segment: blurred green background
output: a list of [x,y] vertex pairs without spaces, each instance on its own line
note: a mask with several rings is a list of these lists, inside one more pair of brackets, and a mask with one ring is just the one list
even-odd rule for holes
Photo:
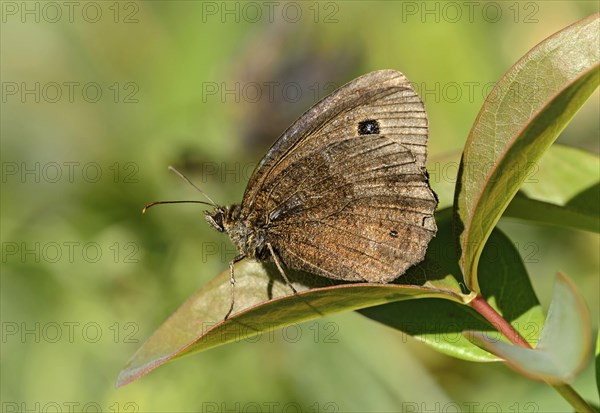
[[[136,349],[185,298],[225,268],[235,252],[227,237],[208,228],[198,205],[161,206],[141,216],[141,206],[155,200],[202,198],[166,167],[176,166],[220,204],[239,202],[252,169],[283,130],[308,107],[340,85],[361,74],[383,68],[399,69],[413,81],[426,104],[430,121],[430,166],[434,189],[444,180],[453,180],[462,146],[490,86],[527,51],[552,33],[599,10],[597,1],[499,2],[220,2],[174,1],[24,2],[2,1],[1,54],[2,89],[1,124],[2,151],[1,396],[3,411],[83,410],[159,412],[164,411],[376,411],[460,409],[474,411],[570,411],[568,406],[550,387],[524,379],[501,364],[474,364],[445,356],[412,339],[352,312],[310,322],[254,340],[228,345],[177,361],[122,389],[113,388],[118,373]],[[536,244],[535,256],[526,263],[542,305],[548,307],[555,272],[560,269],[574,278],[590,309],[595,330],[598,325],[599,241],[595,234],[502,221],[500,226],[520,246]],[[599,153],[597,91],[558,140]],[[586,398],[597,401],[592,360],[573,386]]]

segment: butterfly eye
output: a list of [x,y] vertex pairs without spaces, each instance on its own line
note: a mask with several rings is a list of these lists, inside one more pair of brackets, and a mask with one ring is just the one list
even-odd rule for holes
[[213,215],[213,218],[215,222],[218,226],[220,228],[223,230],[224,226],[223,223],[224,213],[221,211],[216,211],[218,212]]
[[358,134],[361,135],[366,135],[379,134],[380,130],[379,124],[377,120],[368,119],[363,121],[359,122],[358,127]]
[[218,231],[220,232],[224,232],[225,230],[223,222],[223,211],[217,210],[215,212],[211,214],[209,211],[205,211],[205,213],[206,221],[214,228]]

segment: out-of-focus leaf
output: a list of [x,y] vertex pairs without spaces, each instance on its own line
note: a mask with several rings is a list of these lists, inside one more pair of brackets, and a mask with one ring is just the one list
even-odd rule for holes
[[484,333],[478,332],[466,333],[466,336],[490,352],[505,360],[512,368],[528,377],[554,384],[562,384],[570,382],[582,368],[589,356],[591,349],[591,328],[589,314],[582,299],[577,292],[572,282],[563,275],[559,273],[557,277],[552,300],[544,327],[541,333],[538,345],[535,349],[528,349],[491,338]]
[[600,329],[596,337],[596,387],[598,391],[598,396],[600,399]]
[[568,204],[565,206],[561,206],[529,198],[521,194],[517,194],[513,199],[507,208],[504,214],[505,217],[517,218],[541,224],[553,225],[595,232],[600,232],[600,213],[598,199],[600,192],[600,187],[594,186],[580,195],[578,202],[583,204],[575,207]]
[[581,149],[559,144],[553,144],[544,154],[537,164],[533,165],[531,171],[524,181],[520,191],[529,198],[561,206],[565,206],[574,199],[591,188],[598,185],[600,178],[600,158],[595,154]]
[[432,157],[429,159],[427,167],[429,175],[429,183],[439,199],[438,208],[440,210],[452,206],[454,199],[454,194],[459,166],[461,153],[459,152],[449,152],[444,154]]
[[504,217],[516,218],[542,224],[554,225],[596,232],[600,232],[600,159],[597,155],[583,150],[562,145],[552,145],[538,164],[534,166],[519,192],[511,202],[504,213]]

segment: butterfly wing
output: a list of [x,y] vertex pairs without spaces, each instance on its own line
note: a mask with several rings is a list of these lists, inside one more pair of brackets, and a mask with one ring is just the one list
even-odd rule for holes
[[253,226],[264,231],[266,241],[270,242],[287,266],[308,271],[334,279],[388,282],[398,277],[409,267],[422,260],[428,244],[436,231],[433,214],[438,201],[429,187],[425,173],[427,134],[427,119],[423,104],[403,75],[395,71],[378,71],[363,76],[342,87],[309,110],[284,133],[268,152],[251,178],[242,203],[242,216],[251,221]]

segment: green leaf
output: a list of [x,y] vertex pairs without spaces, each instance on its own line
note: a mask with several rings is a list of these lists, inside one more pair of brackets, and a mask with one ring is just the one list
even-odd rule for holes
[[597,336],[596,342],[595,359],[596,380],[598,395],[600,399],[600,331],[599,329]]
[[455,195],[457,233],[460,239],[461,255],[460,263],[467,284],[472,290],[479,292],[477,265],[487,239],[502,214],[537,161],[557,137],[584,102],[596,88],[599,82],[598,15],[594,15],[578,22],[553,35],[536,46],[514,65],[496,85],[486,100],[472,128],[463,153]]
[[530,174],[525,180],[520,191],[511,202],[502,216],[521,219],[543,224],[556,225],[589,231],[600,232],[600,184],[599,179],[600,159],[597,155],[579,149],[557,144],[550,147],[539,163],[534,166]]
[[581,149],[559,144],[553,144],[546,152],[537,164],[533,165],[531,172],[526,178],[520,190],[527,197],[561,206],[565,206],[574,199],[591,188],[598,185],[600,178],[600,157],[596,154]]
[[594,186],[582,194],[578,201],[584,204],[579,207],[569,205],[561,206],[529,198],[521,194],[517,194],[513,199],[502,216],[521,219],[541,224],[553,225],[595,232],[600,232],[600,211],[594,211],[599,205],[598,199],[600,192],[600,186]]
[[[376,305],[414,298],[439,297],[465,303],[473,297],[463,294],[456,278],[428,259],[411,269],[394,284],[337,283],[321,277],[294,271],[285,271],[298,293],[294,295],[282,279],[274,266],[244,259],[235,265],[235,308],[231,318],[222,321],[230,306],[229,270],[225,271],[195,293],[168,319],[158,329],[133,356],[118,377],[117,386],[121,386],[133,381],[171,359],[261,334],[277,328],[343,311],[355,310]],[[446,221],[450,221],[450,214],[446,213]]]
[[[413,336],[443,353],[459,358],[471,361],[498,361],[497,357],[479,348],[464,337],[461,332],[472,330],[486,331],[490,334],[500,338],[499,332],[470,307],[457,302],[435,298],[418,300],[402,301],[364,309],[359,312],[368,317]],[[544,315],[518,251],[504,234],[496,228],[492,233],[481,257],[481,277],[482,294],[495,309],[529,342],[536,343],[542,328]],[[457,252],[454,246],[450,218],[442,210],[437,216],[438,234],[431,243],[427,251],[427,259],[440,265],[444,272],[460,277]]]
[[562,384],[571,382],[584,365],[591,351],[591,327],[589,314],[582,299],[577,292],[572,282],[563,275],[559,273],[557,277],[552,300],[544,327],[541,333],[538,345],[535,349],[528,349],[491,338],[484,333],[478,332],[466,333],[468,337],[488,351],[505,360],[513,369],[530,378],[547,382],[553,384]]

